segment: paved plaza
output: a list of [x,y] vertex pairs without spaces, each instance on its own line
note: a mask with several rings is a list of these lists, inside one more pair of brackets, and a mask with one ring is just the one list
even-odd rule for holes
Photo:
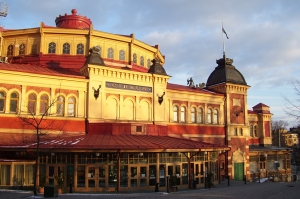
[[[261,183],[255,182],[249,183],[245,183],[241,181],[230,181],[230,186],[228,186],[227,181],[221,181],[221,184],[216,184],[214,188],[208,189],[201,188],[197,189],[187,190],[178,190],[178,192],[173,192],[169,193],[161,191],[162,192],[149,192],[127,193],[87,193],[83,194],[77,193],[67,193],[59,195],[54,198],[61,199],[114,199],[123,198],[128,199],[151,198],[155,199],[160,198],[182,198],[187,199],[191,198],[204,199],[210,198],[215,199],[222,199],[226,198],[231,199],[271,199],[296,199],[300,198],[300,182],[265,182]],[[28,191],[4,190],[0,190],[0,199],[17,199],[21,198],[25,199],[36,198],[44,198],[42,194],[40,194],[37,196],[33,196],[33,193]]]

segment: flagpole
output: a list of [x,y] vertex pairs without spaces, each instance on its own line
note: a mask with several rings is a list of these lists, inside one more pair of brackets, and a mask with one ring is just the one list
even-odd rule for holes
[[223,50],[223,57],[225,61],[225,47],[224,36],[223,29],[224,31],[223,25],[223,21],[222,23],[222,32],[221,30],[222,36]]

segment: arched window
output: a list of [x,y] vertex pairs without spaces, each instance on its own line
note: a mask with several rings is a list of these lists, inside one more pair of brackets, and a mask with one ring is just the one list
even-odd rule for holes
[[64,115],[64,97],[63,96],[59,96],[57,100],[57,113],[55,114],[62,116]]
[[68,43],[64,43],[63,46],[63,54],[70,54],[70,44]]
[[75,116],[75,106],[76,102],[75,104],[76,101],[74,97],[70,97],[68,100],[68,116]]
[[55,54],[56,52],[56,44],[54,42],[50,42],[52,43],[49,43],[48,49],[48,53],[50,53]]
[[192,123],[196,123],[196,110],[193,106],[191,109],[191,121]]
[[198,108],[197,117],[197,123],[203,123],[203,109],[202,108]]
[[253,125],[250,125],[250,136],[253,137]]
[[30,94],[28,97],[28,108],[27,106],[28,110],[28,113],[31,115],[35,115],[36,113],[36,100],[37,102],[36,95],[34,94]]
[[84,45],[82,43],[78,43],[80,44],[77,44],[77,48],[76,53],[77,54],[79,55],[84,54]]
[[1,91],[0,92],[0,112],[4,112],[5,110],[5,104],[6,102],[5,97],[5,93]]
[[12,44],[8,46],[7,52],[7,56],[13,56],[13,54],[14,46]]
[[119,60],[125,60],[125,51],[124,50],[120,50],[119,53]]
[[149,59],[147,59],[147,67],[150,68],[151,64],[151,60]]
[[40,98],[40,115],[48,115],[48,96],[45,94],[43,94]]
[[133,55],[133,63],[137,64],[137,56],[135,52]]
[[108,53],[107,58],[109,58],[113,59],[114,57],[114,52],[113,48],[108,48]]
[[140,58],[140,65],[143,66],[144,66],[144,57],[142,55]]
[[216,109],[214,109],[213,114],[213,124],[217,124],[218,122],[218,110]]
[[23,42],[19,47],[19,55],[25,55],[25,45]]
[[210,125],[212,122],[212,110],[210,109],[208,109],[207,114],[207,121]]
[[178,122],[179,121],[178,118],[178,108],[179,107],[175,106],[173,108],[173,120],[174,122]]
[[257,130],[257,125],[255,125],[254,128],[254,137],[258,137]]
[[10,112],[12,113],[16,113],[18,109],[18,95],[15,91],[14,93],[11,93],[10,98]]
[[186,122],[186,108],[185,107],[181,107],[180,112],[180,121],[182,122]]

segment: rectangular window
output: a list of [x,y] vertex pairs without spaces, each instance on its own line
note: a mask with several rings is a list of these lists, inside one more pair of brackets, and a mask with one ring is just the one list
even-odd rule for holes
[[77,171],[77,187],[85,187],[85,166],[78,166]]
[[0,185],[10,185],[10,169],[11,171],[10,167],[11,169],[10,165],[1,165],[0,163]]

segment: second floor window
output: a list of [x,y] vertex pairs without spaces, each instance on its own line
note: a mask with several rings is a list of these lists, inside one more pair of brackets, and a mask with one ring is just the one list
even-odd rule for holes
[[64,97],[63,96],[59,96],[57,100],[57,113],[55,114],[62,116],[64,115]]
[[13,56],[13,54],[14,46],[12,44],[8,46],[7,51],[7,56]]
[[211,124],[212,122],[212,110],[210,109],[208,109],[207,114],[207,123]]
[[113,59],[114,57],[114,52],[113,48],[108,48],[108,53],[107,58],[109,58]]
[[144,66],[144,57],[142,55],[140,58],[140,65],[143,66]]
[[250,125],[250,136],[253,137],[253,125]]
[[34,94],[30,94],[28,97],[28,113],[31,115],[35,115],[36,113],[36,95]]
[[48,96],[45,94],[41,96],[40,99],[40,115],[47,115],[48,109]]
[[151,60],[149,59],[147,59],[147,67],[150,68],[151,64]]
[[11,94],[10,97],[10,112],[12,113],[16,113],[18,109],[18,94],[15,92]]
[[80,43],[81,44],[77,44],[77,49],[76,53],[79,54],[84,54],[84,45]]
[[180,121],[183,122],[187,121],[186,120],[186,116],[185,118],[186,115],[186,111],[185,107],[181,107]]
[[64,43],[63,46],[63,54],[70,54],[70,44],[68,43]]
[[23,42],[19,47],[19,55],[25,55],[25,45]]
[[191,122],[194,123],[196,122],[196,112],[195,114],[196,110],[193,106],[191,109]]
[[119,53],[119,60],[125,60],[125,51],[124,50],[120,50]]
[[213,124],[217,124],[218,122],[218,111],[219,110],[215,109],[213,111]]
[[68,116],[75,116],[75,98],[74,97],[70,97],[68,100]]
[[197,123],[203,123],[203,109],[202,108],[198,108],[197,117]]
[[56,44],[54,42],[50,42],[52,43],[49,43],[48,49],[48,53],[55,54],[56,52]]
[[5,97],[5,93],[1,91],[0,94],[0,112],[4,112],[5,108],[5,104],[6,102]]
[[137,56],[135,52],[133,55],[133,63],[137,64]]
[[179,107],[175,106],[173,108],[173,120],[174,122],[178,122],[179,121],[178,118],[178,108]]

